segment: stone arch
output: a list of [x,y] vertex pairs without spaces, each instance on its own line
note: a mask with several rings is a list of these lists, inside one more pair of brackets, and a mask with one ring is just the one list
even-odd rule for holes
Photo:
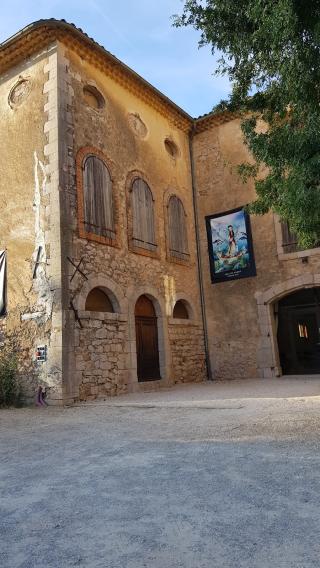
[[130,287],[127,292],[129,323],[129,335],[131,359],[130,380],[132,390],[136,389],[138,384],[137,371],[136,342],[135,315],[135,305],[140,296],[144,295],[148,297],[152,302],[156,313],[158,330],[159,356],[161,380],[161,384],[164,386],[170,382],[170,359],[171,361],[167,324],[165,300],[159,294],[158,290],[151,286]]
[[115,308],[119,306],[117,306],[117,301],[113,298],[111,300],[110,295],[106,289],[101,287],[95,287],[88,293],[85,307],[86,311],[102,312],[107,313],[115,313]]
[[165,303],[163,298],[159,297],[158,291],[155,287],[149,286],[141,286],[137,287],[131,287],[128,291],[127,296],[129,303],[130,311],[134,311],[134,307],[137,301],[140,296],[145,295],[150,299],[151,299],[154,305],[157,317],[160,318],[164,317],[165,313]]
[[87,297],[90,291],[95,288],[99,288],[107,294],[112,304],[115,313],[119,313],[125,315],[127,314],[127,303],[120,286],[115,283],[109,279],[101,276],[92,276],[86,281],[82,287],[80,292],[77,297],[75,301],[75,307],[80,311],[85,311],[85,306]]
[[257,356],[259,373],[261,377],[266,378],[281,376],[282,372],[279,355],[277,337],[277,324],[274,311],[274,307],[278,300],[300,289],[318,287],[320,286],[320,274],[314,274],[308,273],[303,275],[286,280],[263,291],[255,294],[258,312],[258,320],[260,331],[260,344]]
[[175,304],[173,310],[173,318],[178,319],[190,320],[188,306],[187,308],[187,304],[188,303],[183,300],[178,300]]
[[189,296],[182,292],[180,293],[176,293],[174,299],[174,301],[172,307],[171,317],[173,317],[173,312],[175,304],[179,301],[182,301],[185,305],[186,308],[188,312],[189,320],[195,320],[196,318],[195,314],[195,310],[193,306],[193,303]]

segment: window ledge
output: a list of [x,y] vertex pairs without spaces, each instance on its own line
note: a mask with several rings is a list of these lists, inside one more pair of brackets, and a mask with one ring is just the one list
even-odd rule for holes
[[157,245],[157,249],[155,250],[143,249],[145,248],[134,246],[131,241],[129,247],[129,251],[136,254],[143,256],[146,256],[151,258],[160,259],[160,253]]
[[118,313],[108,312],[88,311],[82,310],[77,312],[80,319],[100,320],[101,321],[120,321],[127,322],[127,317],[123,314]]
[[169,317],[168,320],[169,325],[180,325],[191,326],[195,327],[199,325],[199,322],[195,320],[190,319],[178,318]]
[[188,259],[181,259],[174,257],[170,256],[172,255],[167,255],[167,261],[173,264],[176,264],[186,266],[192,266],[193,264],[190,258]]
[[279,260],[284,260],[282,261],[297,259],[305,257],[317,255],[317,254],[320,255],[320,247],[315,248],[301,251],[291,252],[292,253],[279,252],[278,255]]
[[80,225],[79,232],[79,237],[87,240],[90,241],[109,246],[117,248],[120,248],[119,241],[118,243],[117,233],[115,233],[115,238],[112,238],[100,236],[94,233],[90,233],[86,232]]

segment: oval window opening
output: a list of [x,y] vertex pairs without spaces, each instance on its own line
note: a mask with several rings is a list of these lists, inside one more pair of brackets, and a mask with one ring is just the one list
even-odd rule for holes
[[31,82],[27,79],[20,79],[12,88],[9,94],[8,99],[9,104],[12,108],[18,106],[26,99],[29,94],[31,90]]
[[135,134],[141,138],[145,138],[148,132],[148,130],[145,124],[137,113],[129,113],[128,118],[129,124]]
[[86,85],[83,89],[83,91],[84,99],[88,106],[97,110],[102,109],[105,105],[105,99],[96,87],[90,85]]
[[164,142],[165,147],[168,153],[171,157],[175,158],[177,157],[179,153],[178,148],[174,142],[171,139],[167,138],[166,138]]

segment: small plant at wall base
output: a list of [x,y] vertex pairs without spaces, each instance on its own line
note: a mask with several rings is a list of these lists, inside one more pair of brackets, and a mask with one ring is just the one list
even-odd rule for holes
[[15,338],[10,338],[7,342],[0,347],[0,406],[20,406],[22,393],[18,377],[18,352],[19,354],[18,344]]
[[[186,0],[182,15],[175,17],[175,26],[192,26],[201,32],[200,45],[209,44],[213,52],[217,50],[222,54],[216,73],[228,76],[234,88],[228,101],[222,101],[215,109],[218,113],[225,110],[236,111],[242,115],[242,130],[245,142],[255,161],[255,165],[241,164],[239,170],[243,180],[254,179],[257,198],[248,209],[255,214],[264,214],[271,210],[278,214],[281,219],[289,222],[290,228],[297,236],[301,247],[308,248],[320,241],[320,21],[320,0],[226,0]],[[262,167],[265,175],[261,176]]]

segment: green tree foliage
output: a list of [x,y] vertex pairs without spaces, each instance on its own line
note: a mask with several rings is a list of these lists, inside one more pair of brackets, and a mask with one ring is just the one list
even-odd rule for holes
[[[240,164],[239,171],[243,178],[254,177],[257,199],[250,206],[250,212],[261,215],[272,210],[290,223],[290,227],[297,235],[301,246],[307,248],[320,241],[320,4],[319,0],[188,0],[184,4],[182,15],[175,17],[175,26],[192,26],[201,32],[200,44],[210,44],[213,53],[218,49],[222,54],[216,73],[229,75],[234,87],[229,100],[221,102],[215,110],[236,110],[242,113],[242,129],[245,141],[255,160],[257,167],[252,167],[248,164]],[[261,180],[261,171],[261,167],[267,167],[267,173]]]
[[22,394],[18,376],[19,353],[21,352],[18,340],[15,334],[13,334],[7,338],[5,343],[0,343],[0,406],[21,406],[21,398]]

